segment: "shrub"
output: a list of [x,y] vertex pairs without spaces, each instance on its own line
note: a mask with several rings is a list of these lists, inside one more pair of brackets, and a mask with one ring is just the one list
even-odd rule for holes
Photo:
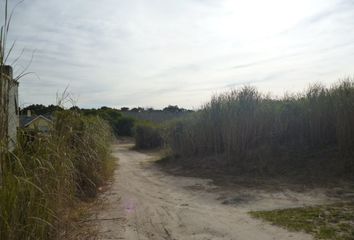
[[139,122],[135,127],[135,147],[138,149],[149,149],[161,147],[163,142],[161,137],[160,130],[156,125],[150,122]]
[[115,128],[118,136],[133,136],[133,132],[135,120],[133,117],[125,116],[123,116],[117,120],[115,124]]

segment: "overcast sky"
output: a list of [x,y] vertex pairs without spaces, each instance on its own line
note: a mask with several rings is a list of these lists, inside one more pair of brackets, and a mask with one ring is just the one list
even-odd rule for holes
[[[129,106],[139,106],[160,108],[169,104],[176,104],[183,107],[195,108],[208,101],[211,95],[247,84],[256,86],[262,91],[280,95],[287,91],[294,92],[304,89],[311,83],[320,82],[329,85],[341,78],[354,75],[354,0],[246,0],[69,0],[26,0],[15,10],[9,41],[16,40],[16,49],[11,56],[14,60],[24,47],[26,49],[15,69],[18,74],[29,61],[35,49],[34,58],[29,70],[39,76],[29,75],[20,81],[20,98],[23,105],[37,103],[50,104],[56,102],[56,92],[61,92],[68,86],[79,106],[88,107],[110,106],[114,107]],[[12,6],[18,1],[10,0]]]

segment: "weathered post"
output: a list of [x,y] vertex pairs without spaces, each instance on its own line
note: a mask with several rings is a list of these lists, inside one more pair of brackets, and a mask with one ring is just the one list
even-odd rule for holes
[[8,127],[7,131],[8,137],[8,149],[11,151],[15,149],[17,141],[17,132],[19,125],[19,116],[18,95],[18,82],[13,79],[12,67],[8,66],[9,68],[7,73],[8,79],[9,88],[8,101]]
[[[9,112],[9,105],[10,91],[13,84],[13,74],[11,66],[4,65],[0,65],[0,184],[1,186],[2,174],[3,166],[6,155],[9,150]],[[10,146],[13,147],[15,146]]]
[[12,75],[12,70],[11,66],[4,65],[0,67],[1,92],[0,105],[1,109],[0,110],[0,127],[1,125],[0,134],[1,140],[7,143],[8,133],[9,110],[10,93],[13,83]]

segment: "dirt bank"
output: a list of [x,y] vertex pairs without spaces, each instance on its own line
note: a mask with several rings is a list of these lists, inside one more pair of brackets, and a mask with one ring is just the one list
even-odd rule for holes
[[93,218],[97,223],[99,231],[99,239],[174,239],[178,240],[203,239],[235,239],[244,240],[260,239],[264,240],[271,239],[312,239],[311,236],[301,233],[293,233],[252,218],[248,214],[248,210],[271,209],[326,203],[336,200],[327,196],[325,189],[313,189],[309,191],[294,191],[283,189],[269,191],[265,189],[249,187],[223,187],[213,184],[212,180],[199,178],[176,176],[165,173],[153,164],[154,156],[129,150],[132,145],[126,144],[114,145],[114,153],[119,159],[119,166],[115,173],[115,179],[110,189],[102,197],[103,205]]

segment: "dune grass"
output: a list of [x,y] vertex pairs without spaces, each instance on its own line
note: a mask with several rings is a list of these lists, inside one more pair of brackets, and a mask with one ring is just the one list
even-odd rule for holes
[[0,190],[0,239],[16,240],[21,239],[62,239],[62,235],[69,229],[68,222],[71,214],[67,210],[72,210],[78,201],[93,198],[97,193],[97,188],[103,184],[106,177],[111,172],[112,162],[110,154],[111,131],[108,125],[98,117],[84,117],[74,112],[66,111],[56,113],[53,129],[49,134],[43,134],[36,132],[25,132],[21,135],[16,151],[7,154],[6,159],[1,159],[2,176],[2,184]]
[[338,176],[354,176],[354,79],[346,79],[330,87],[325,87],[318,84],[311,87],[302,93],[285,96],[281,98],[272,98],[249,86],[215,96],[197,112],[183,119],[175,121],[168,128],[166,141],[176,155],[181,156],[180,160],[196,161],[201,159],[201,164],[212,164],[232,167],[239,172],[257,174],[287,174],[291,172],[297,175],[302,174],[306,176],[325,176],[326,173]]
[[286,209],[281,210],[267,211],[250,212],[251,216],[271,222],[271,223],[288,229],[292,231],[302,231],[313,235],[317,239],[346,240],[350,240],[354,239],[354,202],[349,203],[343,203],[310,207]]

